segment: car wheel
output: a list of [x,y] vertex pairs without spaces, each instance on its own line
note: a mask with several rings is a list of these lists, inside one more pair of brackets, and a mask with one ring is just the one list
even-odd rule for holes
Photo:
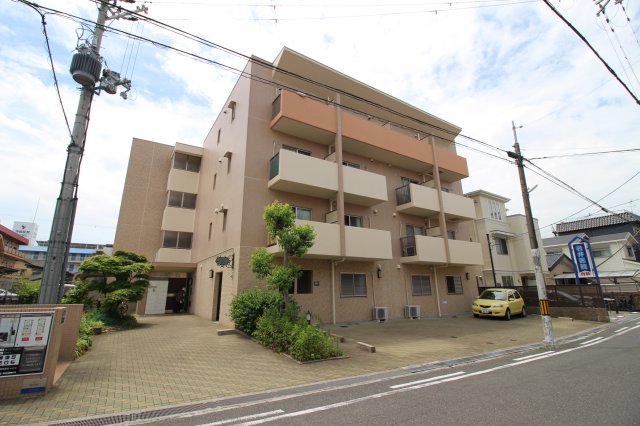
[[511,318],[511,313],[509,309],[508,308],[505,312],[504,320],[509,321]]
[[479,314],[474,314],[476,313],[473,314],[474,318],[479,318]]
[[526,308],[523,305],[521,315],[523,318],[527,316]]

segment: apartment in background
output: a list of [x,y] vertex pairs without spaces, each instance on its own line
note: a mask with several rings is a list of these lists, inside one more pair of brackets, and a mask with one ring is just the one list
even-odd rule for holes
[[0,288],[8,290],[18,282],[17,279],[24,276],[24,272],[26,268],[25,261],[25,254],[19,251],[19,246],[28,243],[28,239],[0,224]]
[[[473,231],[474,240],[482,244],[484,264],[477,280],[479,286],[493,287],[536,286],[534,267],[531,252],[531,245],[525,216],[521,214],[507,215],[506,205],[510,199],[482,190],[478,190],[465,194],[474,201],[476,214]],[[548,268],[537,219],[534,218],[534,225],[541,252],[541,267],[545,282],[550,283]]]
[[[80,264],[88,258],[97,254],[111,254],[113,249],[113,245],[109,244],[77,243],[71,243],[67,260],[67,265],[66,270],[67,274],[67,282],[71,280],[74,274],[78,274]],[[37,241],[38,245],[19,245],[19,249],[24,255],[27,261],[38,268],[37,275],[42,274],[40,268],[44,266],[44,262],[46,257],[48,241]]]
[[266,285],[249,271],[248,260],[256,248],[265,247],[278,256],[278,246],[270,245],[262,217],[263,208],[275,200],[291,204],[300,224],[310,224],[316,231],[315,244],[304,257],[296,260],[303,270],[292,291],[305,312],[309,310],[327,323],[426,316],[451,315],[469,311],[477,290],[474,272],[483,263],[481,243],[470,241],[469,227],[459,225],[476,218],[473,201],[462,194],[461,181],[468,176],[467,161],[456,153],[453,142],[460,128],[285,47],[272,64],[253,57],[243,71],[254,78],[239,78],[201,147],[177,143],[171,146],[140,139],[133,139],[114,245],[114,249],[134,251],[146,255],[155,265],[149,290],[136,309],[139,314],[170,313],[177,290],[187,288],[188,312],[230,325],[229,305],[234,295],[243,290]]

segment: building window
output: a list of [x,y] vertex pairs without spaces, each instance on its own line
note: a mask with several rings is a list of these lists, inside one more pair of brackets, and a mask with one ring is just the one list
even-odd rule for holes
[[217,181],[217,173],[214,173],[213,177],[213,181],[212,188],[213,189],[215,190]]
[[367,297],[366,275],[361,273],[341,273],[340,275],[341,297]]
[[496,248],[496,250],[497,254],[504,255],[508,255],[508,249],[507,242],[506,238],[494,237]]
[[401,186],[406,186],[412,183],[415,184],[419,184],[417,180],[410,178],[405,177],[401,177]]
[[68,270],[69,272],[73,272],[74,271],[75,265],[73,264],[69,264],[68,266]]
[[511,276],[501,276],[502,286],[505,287],[513,287],[514,285],[513,277]]
[[456,239],[455,237],[456,235],[455,230],[449,229],[447,231],[447,238],[451,240],[455,240]]
[[628,256],[633,258],[634,257],[634,253],[633,248],[632,246],[626,246],[627,254]]
[[500,205],[497,201],[493,200],[488,200],[489,210],[491,219],[502,220],[501,210],[501,206]]
[[219,144],[221,140],[221,129],[222,128],[218,129],[217,136],[217,144]]
[[450,191],[449,189],[445,187],[441,187],[441,191],[444,192],[449,193]]
[[311,209],[307,208],[299,207],[294,207],[296,206],[292,207],[295,213],[297,219],[310,221],[312,216],[311,215]]
[[289,151],[296,152],[296,153],[308,156],[311,156],[311,151],[299,148],[286,145],[282,145],[284,146],[282,148]]
[[446,278],[447,290],[448,294],[462,294],[463,292],[463,288],[461,278],[461,276],[446,276]]
[[361,168],[360,164],[355,163],[347,161],[343,161],[342,163],[344,166],[354,168],[359,169]]
[[164,231],[163,238],[163,248],[191,249],[192,239],[192,233],[188,232]]
[[211,240],[212,230],[212,222],[209,223],[208,236],[208,240]]
[[173,161],[173,168],[176,169],[189,171],[194,172],[199,172],[200,168],[201,161],[201,157],[192,156],[182,153],[175,153]]
[[232,122],[235,118],[236,106],[236,102],[234,101],[230,101],[228,105],[228,108],[231,109],[231,120]]
[[608,248],[600,248],[598,249],[592,249],[593,257],[607,257],[611,256],[611,250]]
[[70,258],[71,261],[75,261],[76,259],[76,254],[72,254],[71,253]]
[[290,288],[289,292],[291,294],[308,294],[312,294],[313,285],[312,278],[312,270],[301,270],[301,276],[296,280],[294,284],[294,288]]
[[346,226],[358,227],[362,227],[362,216],[357,216],[345,214],[344,217],[344,222]]
[[406,235],[409,236],[421,235],[424,236],[425,234],[425,228],[422,226],[409,224],[407,225],[406,226]]
[[167,206],[172,207],[190,209],[195,209],[196,203],[196,194],[187,193],[176,191],[169,191],[168,200]]
[[430,276],[426,275],[412,275],[412,292],[413,296],[424,296],[431,295],[431,287]]

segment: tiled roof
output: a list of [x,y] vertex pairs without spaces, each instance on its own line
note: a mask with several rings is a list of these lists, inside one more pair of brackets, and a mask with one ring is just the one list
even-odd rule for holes
[[630,212],[623,212],[624,213],[589,218],[568,222],[563,222],[556,224],[555,228],[557,233],[575,232],[584,230],[609,226],[618,224],[622,224],[636,221],[640,221],[640,216],[634,214]]
[[547,254],[546,257],[547,264],[549,269],[552,269],[556,264],[564,255],[561,251],[560,253],[557,253]]
[[28,244],[28,239],[20,235],[8,228],[2,225],[0,225],[0,233],[12,238],[13,239],[22,244]]
[[[626,241],[631,234],[627,232],[619,233],[589,237],[589,241],[592,243],[595,243],[611,241]],[[565,245],[569,243],[577,234],[572,234],[570,235],[563,235],[555,237],[547,238],[542,239],[543,247],[548,247],[560,245]]]

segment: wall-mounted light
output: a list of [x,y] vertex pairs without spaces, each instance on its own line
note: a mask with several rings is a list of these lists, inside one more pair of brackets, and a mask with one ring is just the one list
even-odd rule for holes
[[230,160],[232,156],[232,152],[228,151],[226,151],[223,157],[228,159]]
[[382,278],[382,266],[379,264],[377,264],[377,276],[378,278]]
[[469,272],[466,272],[465,275],[466,280],[469,280]]

